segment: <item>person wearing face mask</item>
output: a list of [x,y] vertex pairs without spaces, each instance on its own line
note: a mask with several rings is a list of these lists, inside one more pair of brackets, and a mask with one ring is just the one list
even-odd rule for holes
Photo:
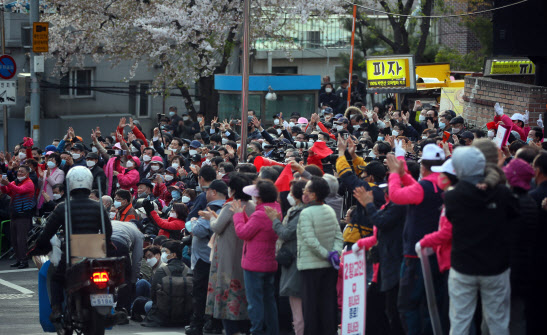
[[184,204],[179,202],[172,204],[169,214],[168,219],[164,219],[160,218],[158,214],[154,209],[153,205],[150,201],[146,201],[142,204],[147,216],[151,218],[160,228],[158,235],[165,236],[168,238],[180,238],[180,232],[185,226],[185,221],[188,214],[188,207]]
[[182,201],[182,193],[184,190],[184,184],[180,181],[168,187],[168,192],[170,192],[170,196],[172,200],[165,205],[162,209],[161,212],[161,216],[165,218],[168,218],[172,209],[174,204],[183,202]]
[[161,247],[158,245],[152,244],[143,249],[143,257],[140,261],[140,270],[141,278],[138,279],[135,285],[135,299],[132,304],[131,315],[131,320],[138,322],[144,321],[142,315],[148,314],[144,307],[148,301],[151,301],[151,282],[154,274],[163,264],[161,260]]
[[77,166],[82,166],[86,167],[85,150],[84,146],[80,143],[75,143],[72,147],[70,151],[70,152],[72,159],[70,166],[70,168]]
[[336,121],[336,129],[337,133],[338,133],[344,130],[348,131],[349,120],[343,116]]
[[99,159],[99,154],[91,152],[86,155],[86,164],[93,176],[93,182],[92,189],[98,189],[98,184],[100,179],[102,193],[104,194],[108,191],[106,190],[108,180],[105,174],[103,169],[98,165]]
[[165,175],[156,174],[155,185],[153,189],[153,195],[158,199],[159,199],[165,203],[170,203],[172,199],[171,192],[168,188],[177,184],[178,180],[177,175],[177,171],[172,167],[168,167],[165,171]]
[[335,108],[340,104],[340,98],[334,92],[333,86],[332,83],[329,83],[325,84],[325,93],[322,93],[319,97],[319,108],[324,109],[328,107]]
[[137,185],[139,178],[139,174],[138,169],[140,162],[138,157],[128,155],[125,168],[120,165],[120,160],[116,160],[114,164],[114,170],[113,175],[117,177],[120,188],[124,190],[132,190],[136,196]]
[[[199,171],[198,181],[201,192],[195,199],[195,203],[193,207],[188,216],[188,219],[196,218],[199,217],[198,212],[206,209],[207,202],[206,195],[206,191],[212,181],[216,180],[216,172],[213,167],[209,166],[203,166]],[[195,190],[198,191],[198,189]]]
[[48,159],[46,163],[47,169],[43,174],[41,178],[42,184],[38,200],[38,204],[37,208],[41,209],[42,205],[47,201],[44,196],[44,192],[48,196],[49,200],[53,198],[53,186],[59,184],[64,184],[65,174],[63,170],[59,168],[61,161],[60,155],[56,153],[51,153],[48,157]]
[[285,252],[277,251],[277,261],[282,263],[279,293],[280,295],[289,297],[293,320],[295,335],[304,335],[304,323],[302,307],[302,298],[301,275],[294,260],[297,254],[297,238],[296,231],[301,212],[306,206],[302,201],[303,191],[306,181],[293,181],[287,199],[291,207],[283,219],[283,221],[280,220],[275,210],[265,209],[272,223],[272,227],[278,236],[277,246]]
[[65,188],[64,184],[57,184],[52,186],[52,195],[51,199],[47,194],[44,194],[44,202],[39,213],[41,217],[50,213],[54,210],[57,205],[65,200]]
[[460,135],[464,130],[464,121],[463,117],[459,116],[456,117],[450,120],[450,124],[452,128],[452,134],[455,135]]
[[[163,265],[157,269],[152,279],[151,288],[161,287],[162,283],[166,277],[171,277],[175,278],[182,277],[187,277],[188,273],[188,269],[182,261],[182,251],[183,247],[181,241],[168,240],[161,245],[161,258]],[[173,326],[183,324],[187,321],[183,319],[173,320],[166,311],[160,310],[158,298],[158,294],[154,288],[151,292],[151,300],[146,304],[144,309],[148,311],[145,320],[141,325],[147,327]],[[182,306],[175,306],[181,309],[177,314],[187,314],[186,307]],[[171,309],[175,308],[172,301],[168,301],[169,306],[164,306]],[[186,296],[185,299],[191,299],[191,296]]]
[[155,151],[152,147],[148,147],[144,149],[143,154],[141,158],[141,164],[138,169],[140,175],[140,179],[146,178],[150,171],[152,159],[154,157]]
[[7,179],[2,176],[0,183],[0,190],[11,197],[10,210],[10,228],[11,244],[16,256],[17,262],[9,266],[23,269],[28,267],[27,252],[27,235],[32,223],[32,217],[35,209],[36,203],[34,196],[35,189],[34,184],[29,178],[30,168],[27,166],[20,166],[17,171],[17,179],[10,183]]
[[194,122],[187,111],[182,111],[182,120],[178,122],[177,127],[175,133],[180,138],[190,139],[194,138],[194,134],[200,133],[200,126],[198,122]]
[[[229,181],[228,196],[230,200],[225,203],[217,217],[210,215],[210,226],[216,237],[213,242],[211,267],[209,277],[209,286],[213,289],[208,291],[206,303],[206,314],[222,320],[226,335],[232,335],[244,331],[241,321],[249,319],[244,286],[243,270],[241,266],[241,260],[243,253],[243,241],[236,236],[233,220],[233,213],[230,209],[234,201],[242,201],[246,206],[246,215],[251,216],[255,208],[254,204],[250,202],[251,197],[243,192],[243,188],[251,184],[252,180],[245,174],[235,173]],[[219,294],[223,295],[227,291],[230,298],[226,301],[215,299]]]
[[153,194],[153,187],[154,187],[152,183],[149,179],[145,179],[145,178],[140,180],[137,184],[137,196],[134,198],[133,203],[134,207],[138,199],[147,199],[153,202],[157,200]]
[[171,120],[171,124],[176,126],[177,124],[178,126],[179,122],[183,120],[178,114],[178,110],[176,106],[171,106],[169,109],[168,116],[169,116]]
[[164,165],[164,163],[161,157],[159,156],[155,156],[151,158],[149,170],[146,175],[146,179],[148,179],[153,180],[158,174],[162,174],[164,173],[163,169]]
[[116,220],[128,222],[137,218],[136,212],[131,203],[131,193],[126,190],[121,189],[116,192],[113,205],[117,209]]

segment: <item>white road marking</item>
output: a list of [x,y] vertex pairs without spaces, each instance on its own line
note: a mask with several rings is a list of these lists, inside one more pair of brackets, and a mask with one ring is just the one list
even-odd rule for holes
[[31,294],[0,294],[0,300],[21,299],[24,298],[31,298],[34,296]]
[[34,292],[29,290],[25,288],[7,281],[0,279],[0,284],[11,288],[18,291],[23,294],[33,294]]
[[37,268],[27,268],[29,269],[12,270],[6,270],[0,271],[0,274],[9,273],[22,272],[33,271],[37,271]]

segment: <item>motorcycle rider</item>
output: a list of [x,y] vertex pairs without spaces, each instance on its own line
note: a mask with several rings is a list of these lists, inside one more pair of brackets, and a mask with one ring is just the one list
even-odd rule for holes
[[[79,166],[72,167],[66,177],[69,189],[68,191],[71,197],[72,234],[97,234],[97,232],[102,230],[101,217],[100,212],[101,208],[99,202],[89,199],[93,182],[93,176],[91,172],[87,167]],[[65,202],[59,204],[47,219],[44,230],[38,238],[35,247],[28,253],[31,255],[43,255],[48,253],[51,249],[50,240],[62,226],[65,230]],[[57,322],[62,314],[62,305],[64,298],[63,290],[65,286],[66,258],[64,245],[63,248],[63,254],[52,278],[50,287],[51,291],[51,297],[52,312],[49,319],[53,322]],[[112,254],[113,248],[111,243],[112,227],[108,213],[103,209],[104,213],[106,246],[108,255]]]

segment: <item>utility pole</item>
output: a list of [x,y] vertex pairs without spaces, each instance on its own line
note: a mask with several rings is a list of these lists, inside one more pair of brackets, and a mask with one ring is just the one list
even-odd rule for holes
[[243,31],[243,43],[242,54],[243,60],[242,79],[241,114],[242,112],[241,121],[241,129],[240,162],[245,162],[247,157],[247,138],[248,132],[247,128],[248,124],[248,107],[249,85],[249,64],[250,40],[249,36],[250,22],[250,0],[244,0],[244,17],[243,22],[244,26]]
[[[9,152],[8,139],[8,112],[7,105],[3,105],[3,126],[4,148],[4,152],[7,153]],[[2,55],[6,54],[5,53],[5,26],[4,15],[5,7],[3,2],[2,5],[0,16],[0,23],[2,27],[1,39],[2,49]]]
[[[40,86],[35,72],[34,63],[35,53],[30,49],[30,69],[31,77],[30,90],[31,88],[30,101],[31,110],[30,117],[30,136],[33,138],[35,147],[40,147],[39,141],[40,133]],[[39,0],[31,0],[30,2],[29,21],[32,30],[34,22],[39,22]],[[31,42],[34,42],[34,37],[32,32],[31,35]]]

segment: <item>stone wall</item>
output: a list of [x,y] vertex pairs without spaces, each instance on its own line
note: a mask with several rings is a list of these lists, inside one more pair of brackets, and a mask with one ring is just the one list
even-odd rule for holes
[[510,116],[516,112],[522,113],[526,110],[530,111],[530,119],[529,124],[531,127],[535,126],[540,114],[546,111],[547,99],[547,87],[543,87],[494,79],[486,77],[468,77],[465,79],[464,107],[463,116],[467,122],[476,126],[482,127],[488,122],[493,121],[495,114],[493,105],[498,101],[504,108],[504,113]]

